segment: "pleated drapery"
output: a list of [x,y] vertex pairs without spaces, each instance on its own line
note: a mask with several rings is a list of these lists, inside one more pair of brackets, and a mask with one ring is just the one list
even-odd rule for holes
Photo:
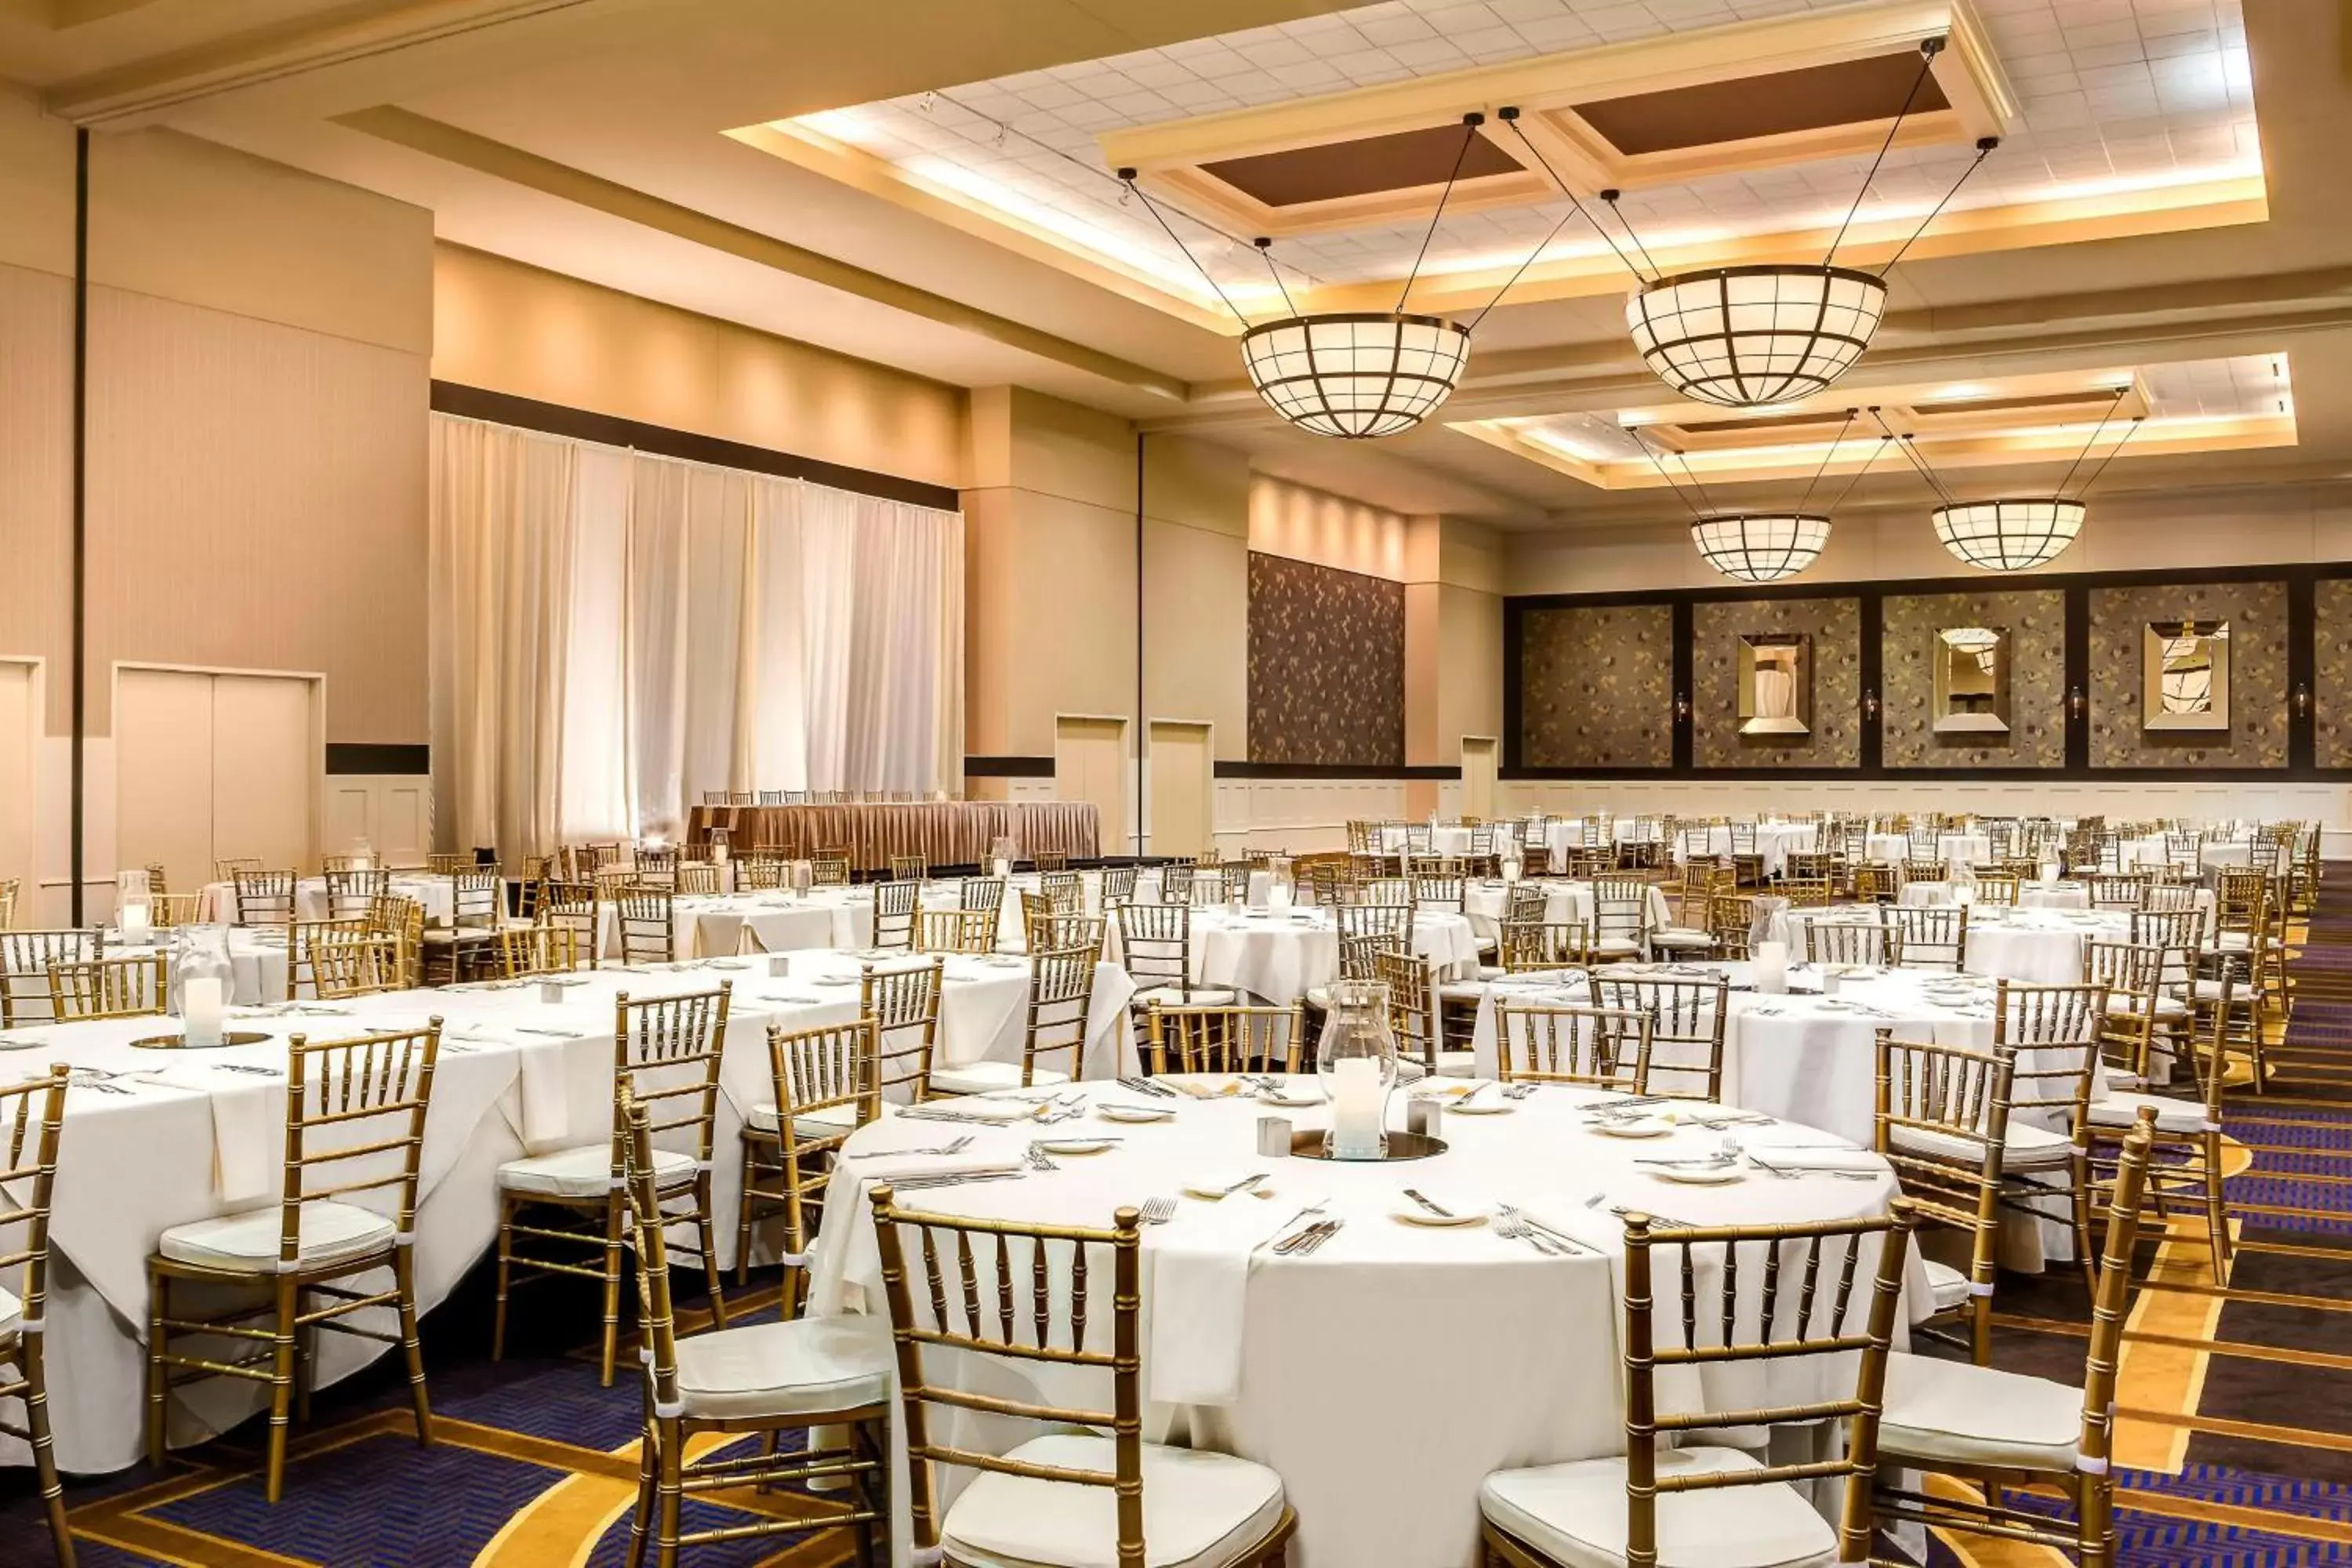
[[432,687],[437,839],[449,847],[495,843],[507,859],[548,852],[565,840],[678,833],[690,805],[709,791],[841,790],[929,794],[956,790],[962,772],[962,516],[773,476],[701,465],[437,414],[432,429]]

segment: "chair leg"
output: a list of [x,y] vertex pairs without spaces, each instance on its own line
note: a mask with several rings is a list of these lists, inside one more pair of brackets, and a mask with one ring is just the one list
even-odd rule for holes
[[1973,1363],[1979,1366],[1990,1366],[1991,1362],[1990,1325],[1991,1300],[1989,1296],[1972,1295],[1970,1302],[1970,1341]]
[[499,1198],[499,1217],[492,1351],[493,1362],[503,1360],[508,1317],[509,1298],[511,1280],[514,1200],[503,1192]]
[[2231,1247],[2221,1168],[2221,1135],[2217,1129],[2203,1133],[2204,1184],[2210,1241],[2213,1269],[2213,1283],[2218,1287],[2226,1286]]
[[297,1290],[292,1276],[284,1276],[277,1285],[272,1344],[271,1399],[266,1481],[266,1500],[273,1506],[281,1500],[289,1421],[295,1382]]
[[2088,1290],[2095,1291],[2097,1256],[2091,1246],[2091,1187],[2094,1178],[2087,1153],[2078,1148],[2070,1160],[2071,1194],[2071,1223],[2078,1261]]
[[55,1460],[46,1388],[45,1357],[40,1336],[25,1335],[17,1351],[26,1384],[24,1398],[26,1415],[26,1432],[30,1441],[38,1484],[52,1533],[58,1568],[75,1568],[76,1560],[61,1485]]
[[615,1194],[606,1199],[606,1230],[604,1258],[604,1307],[600,1372],[601,1387],[612,1387],[616,1359],[621,1288],[625,1203],[623,1195]]
[[642,1568],[654,1515],[657,1477],[657,1426],[648,1407],[644,1433],[640,1446],[640,1469],[638,1492],[632,1516],[630,1542],[625,1568]]
[[164,1323],[170,1313],[170,1277],[151,1272],[147,1378],[147,1456],[150,1466],[160,1472],[166,1462],[166,1438],[169,1368],[165,1359],[168,1349],[168,1331]]
[[741,1169],[739,1203],[738,1253],[734,1281],[739,1290],[747,1287],[753,1218],[755,1180],[754,1141],[748,1131],[742,1141]]
[[715,1327],[722,1329],[729,1325],[716,1255],[710,1175],[706,1173],[698,1178],[696,1220],[703,1258],[703,1265]]
[[663,1436],[658,1456],[656,1535],[656,1568],[677,1568],[682,1500],[683,1434],[675,1422],[656,1422]]
[[395,1250],[394,1266],[400,1333],[411,1389],[418,1445],[430,1446],[433,1440],[433,1425],[418,1331],[412,1248],[404,1245]]

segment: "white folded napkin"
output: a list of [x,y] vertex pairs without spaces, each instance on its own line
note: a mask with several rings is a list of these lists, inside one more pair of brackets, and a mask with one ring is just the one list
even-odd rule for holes
[[1787,1146],[1767,1147],[1748,1145],[1749,1152],[1766,1164],[1785,1170],[1877,1172],[1885,1168],[1878,1156],[1869,1151],[1822,1146]]
[[1178,1223],[1146,1230],[1145,1258],[1152,1272],[1147,1298],[1151,1303],[1150,1342],[1146,1361],[1149,1399],[1168,1404],[1232,1405],[1241,1394],[1247,1281],[1255,1259],[1270,1256],[1260,1245],[1308,1222],[1285,1223],[1316,1200],[1286,1192],[1276,1202],[1258,1202],[1243,1194],[1218,1204],[1186,1203]]
[[1010,1100],[998,1100],[966,1096],[925,1102],[944,1110],[951,1110],[955,1117],[979,1122],[1007,1125],[1034,1119],[1039,1107],[1032,1102]]
[[1824,1131],[1795,1123],[1780,1122],[1769,1126],[1739,1129],[1742,1146],[1760,1152],[1802,1148],[1852,1151],[1857,1147],[1852,1141]]
[[276,1194],[274,1182],[284,1154],[285,1081],[251,1075],[216,1072],[210,1062],[173,1062],[142,1076],[152,1081],[206,1096],[213,1117],[215,1139],[213,1171],[215,1194],[224,1206],[255,1204]]

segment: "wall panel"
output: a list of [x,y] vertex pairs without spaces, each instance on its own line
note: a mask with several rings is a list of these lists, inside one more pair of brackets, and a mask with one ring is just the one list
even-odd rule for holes
[[[1695,613],[1692,697],[1696,764],[1701,767],[1853,767],[1860,764],[1860,600],[1851,598],[1739,600],[1699,605]],[[1750,633],[1801,633],[1811,637],[1811,733],[1801,736],[1742,735],[1738,712],[1738,639]]]
[[[2054,591],[1991,592],[1928,595],[1890,595],[1883,604],[1882,668],[1884,763],[1888,767],[2063,767],[2065,760],[2064,595]],[[1933,656],[1940,631],[1965,626],[1998,627],[2009,635],[2011,703],[2009,733],[1990,741],[1979,734],[1939,734],[1932,729],[1935,684]]]
[[1396,582],[1255,552],[1249,557],[1248,633],[1249,742],[1252,762],[1370,767],[1402,766],[1405,760],[1405,589]]
[[[2090,595],[2092,764],[2107,768],[2284,767],[2287,764],[2286,586],[2284,581],[2152,585],[2094,590]],[[2230,626],[2230,728],[2225,731],[2148,731],[2142,728],[2142,658],[2145,629],[2149,621],[2227,619]]]
[[1673,616],[1665,604],[1531,609],[1521,621],[1523,763],[1537,767],[1666,767],[1673,759]]

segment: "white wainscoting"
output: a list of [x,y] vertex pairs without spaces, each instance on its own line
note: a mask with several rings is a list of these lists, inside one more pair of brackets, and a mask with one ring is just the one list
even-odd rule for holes
[[2352,784],[2333,782],[2176,783],[2126,781],[2009,781],[1792,780],[1734,781],[1670,779],[1506,781],[1499,785],[1499,812],[1574,815],[1591,812],[1748,816],[1825,810],[1853,814],[1945,810],[1996,815],[2105,816],[2110,818],[2317,820],[2324,827],[2324,853],[2334,858],[2352,854]]
[[[1217,781],[1215,803],[1216,842],[1228,856],[1254,848],[1304,853],[1346,849],[1346,824],[1351,820],[1398,820],[1407,816],[1407,781],[1382,779],[1228,779]],[[1450,812],[1459,785],[1450,781],[1442,786],[1443,810]]]

